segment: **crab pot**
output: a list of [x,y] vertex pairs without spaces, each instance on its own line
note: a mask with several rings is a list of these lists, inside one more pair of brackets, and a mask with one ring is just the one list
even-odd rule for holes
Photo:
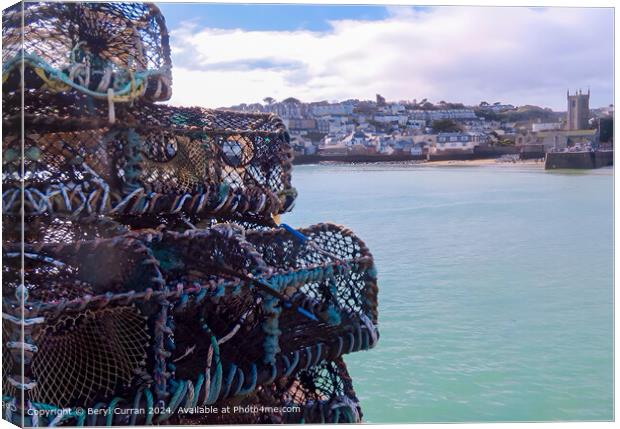
[[21,87],[20,67],[24,65],[24,90],[39,91],[47,90],[58,93],[74,90],[85,92],[98,99],[106,100],[110,97],[119,102],[128,102],[139,99],[154,101],[167,100],[171,95],[171,65],[169,39],[165,21],[158,8],[152,4],[130,3],[65,3],[21,2],[3,12],[3,48],[2,57],[6,77],[3,81],[3,93],[19,91]]
[[[136,230],[117,237],[79,241],[78,245],[63,243],[41,243],[25,247],[26,266],[24,287],[20,286],[19,273],[13,266],[20,261],[18,247],[4,246],[3,304],[4,313],[3,378],[9,387],[4,396],[17,399],[22,389],[26,397],[25,407],[40,409],[69,409],[60,419],[67,424],[137,424],[178,422],[176,411],[181,404],[218,404],[258,395],[289,378],[308,379],[308,371],[350,352],[372,348],[376,342],[376,291],[373,261],[364,244],[348,230],[328,223],[297,231],[329,250],[320,250],[285,230],[246,231],[238,225],[221,224],[212,228],[189,230],[183,233],[157,229]],[[113,407],[148,409],[153,400],[164,405],[164,414],[128,415],[120,413],[105,421],[95,415],[80,415],[80,409]],[[328,245],[337,240],[347,244],[340,247]],[[273,266],[274,256],[282,262]]]
[[[271,224],[273,216],[291,209],[296,194],[290,176],[292,155],[285,126],[276,116],[265,114],[250,114],[195,108],[181,108],[149,105],[126,112],[111,125],[97,115],[74,118],[75,99],[85,98],[76,95],[64,104],[57,101],[54,117],[49,111],[51,104],[42,102],[40,97],[28,97],[25,132],[23,140],[18,125],[19,109],[8,109],[7,127],[3,129],[3,196],[3,214],[19,216],[23,191],[25,215],[40,218],[73,217],[78,225],[84,217],[102,214],[124,224],[147,223],[157,216],[190,217],[195,223],[215,217]],[[22,172],[22,140],[24,168]]]

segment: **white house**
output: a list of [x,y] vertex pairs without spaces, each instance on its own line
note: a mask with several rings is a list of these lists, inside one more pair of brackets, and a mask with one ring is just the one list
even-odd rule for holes
[[555,122],[551,123],[532,123],[532,131],[535,132],[547,131],[556,130],[561,130],[562,128],[562,123],[560,122]]
[[457,133],[438,133],[434,149],[431,151],[435,153],[450,152],[456,152],[454,151],[469,153],[473,152],[474,147],[478,146],[482,142],[486,141],[486,136],[482,133],[469,132],[465,133]]

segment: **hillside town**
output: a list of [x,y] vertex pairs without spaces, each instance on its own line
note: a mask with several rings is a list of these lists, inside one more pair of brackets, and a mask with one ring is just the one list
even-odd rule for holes
[[434,104],[426,99],[406,101],[388,101],[377,93],[375,101],[349,100],[338,102],[318,102],[306,103],[294,98],[288,98],[280,101],[267,97],[262,103],[234,105],[232,109],[250,112],[271,112],[280,116],[288,127],[297,159],[344,159],[354,157],[368,159],[446,159],[472,159],[476,157],[492,157],[513,156],[523,159],[542,158],[549,152],[586,151],[612,147],[614,106],[596,109],[589,109],[589,92],[578,91],[573,94],[567,93],[567,112],[558,112],[532,105],[516,106],[499,102],[490,103],[483,101],[474,107],[444,101]]

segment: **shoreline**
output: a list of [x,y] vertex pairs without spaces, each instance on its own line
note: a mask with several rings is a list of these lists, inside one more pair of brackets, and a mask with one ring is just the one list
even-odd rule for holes
[[545,164],[544,159],[531,159],[511,161],[506,161],[498,162],[496,158],[490,159],[457,160],[441,160],[420,162],[420,165],[437,166],[491,166],[489,165],[498,166],[506,166],[510,167],[519,166],[539,166],[543,168]]
[[357,161],[335,160],[331,159],[325,160],[318,160],[314,162],[293,163],[293,165],[350,165],[361,164],[366,165],[373,164],[386,165],[384,164],[397,165],[413,165],[423,167],[467,167],[490,166],[512,167],[529,166],[544,168],[545,163],[543,159],[532,159],[498,162],[496,158],[486,158],[482,159],[454,160],[385,160]]

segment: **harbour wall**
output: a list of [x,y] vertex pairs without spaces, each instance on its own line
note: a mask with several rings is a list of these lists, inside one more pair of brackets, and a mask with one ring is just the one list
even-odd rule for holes
[[367,155],[357,154],[335,155],[318,155],[295,155],[293,159],[293,165],[314,164],[325,161],[348,163],[362,163],[385,162],[421,161],[425,161],[427,159],[426,155],[409,155],[405,154],[391,155]]
[[524,160],[533,159],[541,159],[545,158],[545,152],[528,151],[524,151],[520,153],[520,159]]
[[594,169],[613,165],[613,151],[598,151],[594,152],[569,152],[547,153],[545,160],[545,169]]
[[444,154],[428,154],[428,161],[439,161],[462,160],[471,160],[489,158],[493,158],[490,156],[484,156],[478,155],[474,153],[448,153]]

